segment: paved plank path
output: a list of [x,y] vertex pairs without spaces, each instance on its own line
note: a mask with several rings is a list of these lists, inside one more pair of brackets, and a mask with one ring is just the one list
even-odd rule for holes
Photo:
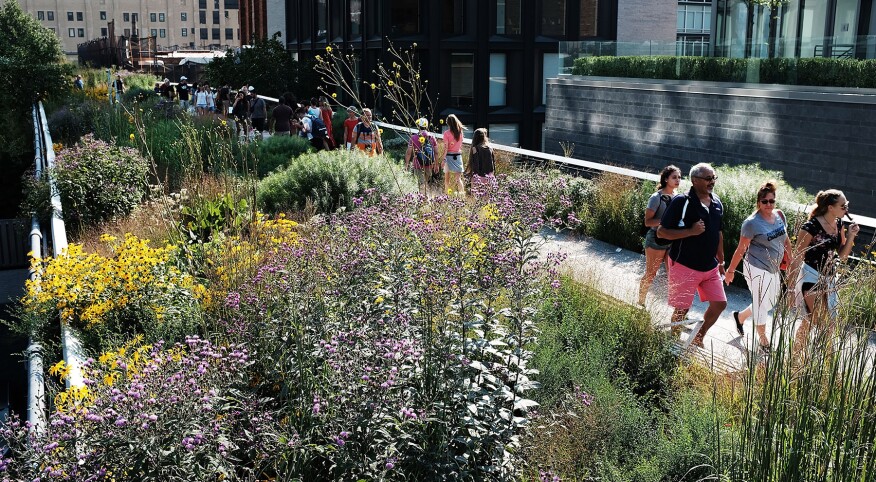
[[[620,301],[632,304],[637,304],[639,281],[645,270],[645,255],[619,248],[613,245],[594,239],[562,233],[557,234],[545,229],[541,234],[543,240],[542,253],[565,253],[567,257],[564,269],[576,279],[586,283]],[[750,319],[745,326],[745,336],[738,336],[731,311],[741,311],[752,301],[749,290],[732,286],[725,288],[728,300],[728,306],[707,334],[704,341],[705,349],[686,350],[689,339],[696,331],[689,331],[681,334],[677,351],[698,357],[717,371],[728,372],[743,370],[746,366],[749,349],[756,345],[754,326]],[[645,307],[650,312],[654,325],[668,325],[673,310],[667,304],[667,278],[662,266],[647,298]],[[696,297],[688,316],[691,320],[701,320],[707,305]],[[772,332],[769,323],[766,328],[767,333]],[[699,324],[691,327],[698,330]]]

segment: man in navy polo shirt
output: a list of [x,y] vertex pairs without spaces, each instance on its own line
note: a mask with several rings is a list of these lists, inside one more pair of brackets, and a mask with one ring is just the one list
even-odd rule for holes
[[669,304],[674,308],[672,322],[683,321],[693,302],[694,293],[698,292],[701,300],[709,302],[709,306],[705,313],[703,326],[691,343],[702,348],[705,334],[726,307],[727,303],[723,285],[724,269],[723,235],[722,231],[724,210],[721,201],[712,193],[718,176],[709,164],[701,163],[692,167],[690,173],[692,187],[686,195],[675,197],[665,211],[657,232],[658,237],[671,240],[669,278]]

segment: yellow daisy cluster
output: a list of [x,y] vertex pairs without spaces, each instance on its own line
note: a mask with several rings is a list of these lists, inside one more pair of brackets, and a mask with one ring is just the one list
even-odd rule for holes
[[88,326],[101,322],[107,314],[132,304],[137,304],[154,312],[159,320],[163,317],[162,292],[185,290],[197,297],[205,292],[203,287],[198,285],[192,277],[182,272],[170,262],[174,247],[152,248],[147,241],[128,233],[120,243],[114,236],[105,235],[100,238],[113,248],[113,257],[106,257],[84,251],[82,245],[72,244],[61,257],[44,260],[33,260],[32,268],[38,275],[37,281],[28,281],[23,302],[28,309],[42,311],[49,317],[57,309],[65,320],[78,321]]
[[256,222],[254,227],[254,231],[257,235],[260,243],[266,243],[275,249],[282,244],[293,245],[297,243],[299,237],[297,230],[299,224],[286,218],[285,214],[281,213],[276,219],[269,219],[264,213],[258,213]]

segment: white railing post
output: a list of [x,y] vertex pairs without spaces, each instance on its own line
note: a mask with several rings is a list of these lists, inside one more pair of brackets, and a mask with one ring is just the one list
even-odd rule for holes
[[[41,346],[31,333],[28,344],[27,353],[28,388],[27,419],[33,429],[37,431],[43,431],[45,424],[45,389],[44,370]],[[32,108],[32,118],[34,127],[35,167],[35,175],[38,180],[42,175],[42,169],[43,147],[41,142],[38,105],[34,104]],[[42,236],[37,215],[32,214],[30,238],[31,256],[37,260],[41,257],[41,248]],[[32,280],[38,279],[38,275],[31,266],[30,276]]]

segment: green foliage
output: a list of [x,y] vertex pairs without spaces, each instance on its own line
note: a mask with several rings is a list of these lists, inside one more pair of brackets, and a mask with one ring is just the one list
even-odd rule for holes
[[304,61],[295,61],[276,36],[269,39],[259,39],[254,41],[251,47],[241,49],[239,53],[229,49],[224,57],[216,58],[205,67],[205,74],[212,85],[222,85],[227,83],[233,86],[251,85],[255,86],[258,94],[277,97],[286,92],[295,92],[302,98],[318,94],[318,79],[311,63]]
[[400,167],[383,156],[370,156],[354,151],[337,150],[303,155],[293,160],[286,169],[273,173],[261,181],[258,188],[258,203],[266,212],[275,213],[287,210],[303,210],[310,203],[320,213],[331,213],[341,208],[350,209],[354,207],[354,199],[364,196],[366,190],[372,189],[385,194],[403,194],[416,191],[416,186],[412,177]]
[[30,109],[30,100],[41,99],[55,95],[68,89],[69,83],[68,78],[72,71],[71,66],[64,62],[60,42],[56,34],[44,27],[32,16],[23,11],[17,1],[8,0],[0,8],[0,85],[4,86],[0,95],[0,101],[5,107],[15,110],[20,109],[26,111]]
[[843,87],[876,88],[876,60],[871,59],[795,58],[723,58],[719,57],[627,56],[615,57],[597,56],[576,58],[572,71],[574,75],[641,78],[679,80],[692,80],[730,82],[750,82]]
[[564,480],[598,480],[634,481],[696,480],[709,472],[705,469],[691,469],[707,460],[699,455],[711,449],[714,416],[704,403],[703,394],[675,387],[677,360],[670,350],[670,339],[653,329],[647,312],[611,299],[566,277],[554,298],[546,301],[539,317],[541,334],[532,364],[539,369],[542,388],[538,395],[542,419],[533,427],[529,463],[537,467],[549,467]]
[[312,147],[309,141],[305,138],[297,136],[272,136],[272,137],[249,144],[248,147],[257,163],[256,167],[259,177],[263,177],[276,170],[286,167],[289,163],[291,159],[296,158],[306,153],[312,152]]
[[594,189],[588,191],[589,197],[585,198],[585,202],[578,210],[582,223],[582,233],[632,251],[642,252],[643,238],[641,234],[644,210],[649,196],[654,190],[653,184],[643,183],[635,179],[611,173],[604,173],[594,179]]
[[90,225],[124,215],[132,211],[143,198],[146,186],[148,166],[145,160],[135,150],[98,140],[88,134],[75,146],[64,149],[58,156],[51,174],[54,176],[64,209],[63,213],[65,220],[76,225]]
[[181,219],[180,228],[188,242],[193,243],[210,241],[217,234],[229,229],[239,232],[245,221],[249,206],[245,199],[235,200],[231,193],[226,193],[215,198],[198,198],[190,202],[184,202],[180,212]]
[[50,113],[48,119],[49,128],[53,141],[67,146],[76,144],[84,135],[94,132],[97,119],[101,116],[102,105],[96,101],[88,100],[83,97],[81,102],[69,102]]

